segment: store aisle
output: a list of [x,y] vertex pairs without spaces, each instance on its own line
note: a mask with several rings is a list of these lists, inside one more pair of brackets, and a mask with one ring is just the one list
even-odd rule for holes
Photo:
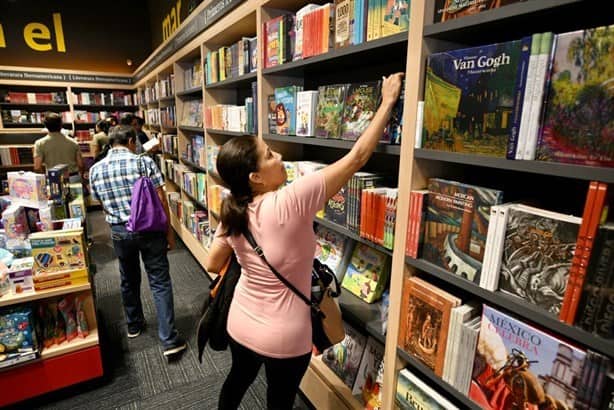
[[[176,323],[179,330],[188,340],[189,348],[179,361],[167,364],[157,339],[155,307],[145,278],[143,285],[143,306],[149,327],[143,334],[135,339],[128,340],[122,312],[119,285],[119,272],[110,240],[108,226],[104,221],[102,212],[89,213],[94,229],[94,243],[91,249],[92,257],[98,271],[95,277],[97,306],[99,315],[103,352],[106,369],[105,379],[76,386],[22,403],[18,408],[63,409],[212,409],[217,407],[218,395],[231,363],[229,352],[217,352],[206,349],[202,365],[198,361],[194,330],[203,296],[207,290],[209,282],[200,266],[193,258],[189,251],[178,241],[178,248],[169,254],[175,301]],[[241,409],[262,409],[266,407],[266,383],[263,372],[246,394]],[[307,409],[301,400],[297,398],[296,409]]]

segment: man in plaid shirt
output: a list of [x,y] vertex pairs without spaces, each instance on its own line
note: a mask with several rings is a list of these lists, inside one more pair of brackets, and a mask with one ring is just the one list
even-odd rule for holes
[[141,275],[139,255],[143,261],[156,307],[158,319],[158,334],[163,346],[165,356],[172,356],[186,349],[186,344],[183,338],[179,335],[174,323],[174,305],[167,251],[175,246],[174,234],[171,227],[167,227],[167,232],[156,232],[136,233],[127,231],[126,225],[130,215],[130,208],[133,186],[142,173],[151,179],[168,217],[168,205],[164,191],[162,175],[151,158],[134,154],[136,143],[136,135],[134,127],[121,125],[114,128],[110,136],[113,146],[104,159],[93,166],[90,171],[91,194],[101,202],[106,215],[106,220],[111,227],[113,244],[119,263],[121,278],[121,294],[128,326],[128,338],[138,337],[144,329],[145,323],[140,294]]

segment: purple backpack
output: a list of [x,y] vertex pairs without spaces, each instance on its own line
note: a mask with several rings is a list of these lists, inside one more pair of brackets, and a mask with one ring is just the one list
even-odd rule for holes
[[167,217],[166,213],[150,178],[141,172],[141,162],[139,157],[139,166],[140,176],[135,183],[132,190],[131,210],[129,219],[125,228],[131,232],[166,232],[168,223]]

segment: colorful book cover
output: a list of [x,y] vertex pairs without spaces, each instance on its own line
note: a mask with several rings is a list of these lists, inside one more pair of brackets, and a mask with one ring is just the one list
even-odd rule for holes
[[277,106],[275,98],[275,95],[267,95],[267,104],[268,112],[267,116],[268,120],[268,130],[270,134],[277,134],[277,114],[276,110]]
[[490,217],[490,207],[501,203],[503,195],[502,191],[435,178],[431,178],[429,182],[429,190],[423,249],[423,258],[453,273],[479,285],[487,233]]
[[404,277],[399,338],[399,346],[404,350],[418,359],[435,372],[439,377],[443,377],[443,372],[450,319],[452,309],[461,304],[459,299],[417,277]]
[[321,86],[318,89],[318,100],[316,122],[316,137],[323,138],[340,138],[340,129],[345,99],[348,87],[348,84],[341,84],[337,85]]
[[399,373],[397,381],[397,385],[395,397],[395,404],[402,410],[457,410],[459,409],[434,390],[426,383],[407,369],[402,369]]
[[540,307],[558,318],[566,289],[580,225],[582,219],[521,205],[513,205],[509,207],[504,243],[503,256],[499,281],[499,290],[521,298],[525,301]]
[[315,136],[315,127],[316,111],[318,96],[318,91],[300,91],[297,93],[296,134],[298,136]]
[[296,34],[295,41],[295,47],[294,51],[293,60],[299,60],[303,58],[303,48],[304,40],[303,38],[304,34],[303,27],[303,17],[320,6],[311,3],[306,5],[296,12],[296,18],[295,22],[296,26],[295,30]]
[[385,352],[384,345],[369,336],[367,342],[352,392],[353,396],[360,396],[365,405],[365,409],[372,410],[378,410],[382,409],[382,395],[384,372],[384,354]]
[[351,21],[353,10],[354,0],[335,0],[334,11],[335,26],[334,35],[335,40],[334,43],[334,47],[337,48],[347,47],[351,41]]
[[336,275],[341,282],[347,266],[347,255],[352,253],[354,242],[346,236],[323,226],[318,224],[316,228],[316,245],[315,258],[330,268]]
[[379,104],[381,85],[380,81],[373,82],[352,84],[349,87],[345,101],[341,131],[341,135],[342,139],[353,140],[357,140],[367,128],[376,112]]
[[348,197],[348,189],[347,185],[344,185],[337,194],[333,195],[326,203],[325,210],[325,215],[326,219],[339,225],[343,227],[347,226]]
[[387,282],[390,269],[389,256],[364,244],[358,243],[355,247],[349,264],[342,282],[342,287],[346,289],[368,303],[374,302],[380,298]]
[[509,139],[515,139],[518,129],[514,126],[515,120],[520,117],[523,99],[524,85],[528,63],[530,47],[521,40],[512,41],[433,54],[428,59],[425,92],[424,127],[423,148],[488,155],[505,158]]
[[296,97],[297,91],[300,91],[301,87],[297,86],[286,86],[286,87],[275,88],[276,114],[276,133],[282,135],[296,135]]
[[382,36],[389,36],[404,31],[408,31],[409,27],[410,0],[383,0],[383,4],[384,6],[381,24]]
[[322,361],[352,390],[367,341],[367,337],[357,331],[351,326],[344,322],[344,327],[346,335],[343,341],[325,350],[322,354]]
[[473,376],[469,395],[471,399],[484,409],[499,410],[517,408],[532,408],[573,409],[578,385],[587,353],[539,329],[533,327],[487,305],[483,305],[482,320],[474,364]]
[[272,67],[281,64],[279,59],[280,43],[280,23],[284,16],[278,16],[265,23],[266,38],[265,61],[265,67]]
[[481,12],[501,7],[507,5],[526,0],[474,0],[470,1],[462,0],[435,0],[435,10],[434,23],[438,23],[449,20],[465,16],[477,14]]
[[404,98],[405,82],[403,81],[400,95],[393,108],[389,122],[385,129],[381,142],[389,144],[400,145],[401,143],[403,123]]
[[614,133],[614,101],[611,83],[614,76],[614,63],[611,58],[614,53],[614,25],[560,34],[556,36],[550,84],[542,134],[539,139],[537,156],[539,160],[571,163],[595,166],[614,167],[613,137]]

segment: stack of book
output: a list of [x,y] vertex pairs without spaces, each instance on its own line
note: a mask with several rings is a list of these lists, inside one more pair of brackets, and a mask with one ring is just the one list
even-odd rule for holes
[[176,117],[175,104],[167,107],[160,107],[160,126],[168,128],[174,128],[176,125]]
[[184,83],[183,85],[185,90],[191,89],[202,85],[202,70],[201,65],[200,58],[198,58],[193,60],[190,66],[183,71],[183,75]]
[[66,92],[28,92],[6,91],[0,91],[0,101],[3,102],[15,104],[67,104]]
[[174,88],[175,81],[174,74],[171,73],[166,75],[158,80],[156,82],[154,86],[156,90],[156,93],[160,98],[174,96]]

